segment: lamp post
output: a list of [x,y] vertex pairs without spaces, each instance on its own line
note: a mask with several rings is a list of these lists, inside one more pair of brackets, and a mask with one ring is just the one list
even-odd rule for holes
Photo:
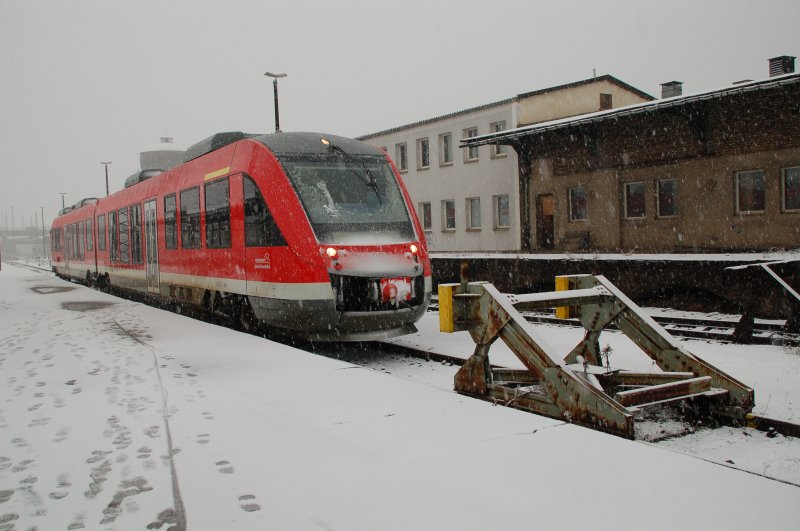
[[267,72],[263,75],[273,78],[274,98],[275,120],[275,132],[280,132],[279,119],[278,89],[278,78],[286,77],[288,75],[284,73],[279,74],[275,74]]
[[105,166],[105,174],[106,194],[107,198],[109,196],[109,192],[108,171],[108,165],[111,164],[111,161],[105,162],[101,161],[100,163]]
[[47,255],[46,254],[46,250],[45,229],[45,223],[44,219],[43,206],[40,206],[41,212],[42,231],[43,247],[43,259],[45,259]]

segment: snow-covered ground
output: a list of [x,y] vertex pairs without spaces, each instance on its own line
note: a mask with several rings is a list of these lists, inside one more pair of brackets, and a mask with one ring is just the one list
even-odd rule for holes
[[[447,388],[387,375],[103,294],[47,275],[3,264],[0,284],[0,529],[167,529],[174,525],[194,530],[251,529],[625,529],[795,529],[800,518],[800,488],[697,459],[657,446],[634,442],[457,395]],[[791,410],[794,391],[779,388],[797,375],[770,373],[777,351],[772,350],[750,377],[729,371],[756,387],[760,405],[765,397],[760,385],[773,385],[767,411]],[[438,335],[427,316],[420,334],[407,339],[453,351],[464,347],[463,338]],[[574,343],[565,329],[554,327],[549,338],[554,345]],[[736,362],[736,349],[723,344],[714,363]],[[626,349],[610,337],[621,358]]]

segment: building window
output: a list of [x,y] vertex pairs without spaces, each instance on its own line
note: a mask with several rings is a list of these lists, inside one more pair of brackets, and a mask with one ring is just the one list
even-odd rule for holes
[[122,208],[117,211],[117,216],[119,231],[117,240],[118,246],[116,255],[119,262],[130,263],[130,245],[129,222],[129,212],[127,206],[126,208]]
[[678,215],[677,202],[678,183],[676,179],[657,180],[657,205],[658,217],[663,218],[670,217],[674,217]]
[[[506,151],[507,147],[504,145],[495,144],[491,146],[491,157],[501,157],[506,156]],[[503,131],[506,127],[506,121],[501,121],[490,124],[490,132],[497,133]]]
[[453,200],[445,200],[441,202],[442,208],[442,231],[454,231],[456,228],[455,201]]
[[245,246],[250,247],[281,246],[287,245],[258,187],[250,177],[245,175],[243,179],[244,199],[244,214]]
[[763,171],[758,170],[754,171],[737,172],[736,176],[736,205],[738,214],[749,213],[757,213],[765,211],[765,175]]
[[177,249],[176,197],[174,193],[164,197],[164,211],[165,243],[166,249]]
[[636,183],[626,183],[624,187],[624,195],[625,219],[645,219],[645,192],[646,188],[644,182],[638,182]]
[[407,147],[407,143],[401,143],[396,145],[396,159],[399,171],[404,172],[408,170]]
[[131,218],[130,222],[131,228],[131,258],[133,263],[142,263],[142,236],[141,213],[141,206],[137,204],[130,207]]
[[612,94],[600,93],[599,110],[605,110],[612,109],[613,103]]
[[782,211],[795,211],[800,210],[800,166],[783,169],[782,185]]
[[467,230],[477,231],[481,229],[481,218],[480,197],[466,198]]
[[227,248],[231,246],[230,231],[230,207],[229,180],[228,177],[206,184],[204,197],[205,201],[205,207],[206,221],[205,225],[206,231],[206,246],[209,248]]
[[431,202],[420,203],[420,214],[422,225],[423,230],[430,231],[432,227],[432,217]]
[[[470,162],[479,160],[479,148],[476,146],[472,146],[464,149],[464,158],[465,162]],[[463,130],[463,138],[472,138],[477,136],[477,126],[472,128],[466,129]]]
[[494,229],[506,229],[510,227],[510,206],[509,197],[506,193],[502,195],[497,195],[493,196],[493,209]]
[[417,140],[417,170],[425,169],[429,168],[430,164],[430,153],[429,138],[422,138]]
[[453,161],[452,152],[452,134],[450,133],[439,134],[439,162],[440,166],[452,165]]
[[587,206],[587,196],[585,188],[581,187],[577,187],[568,189],[569,211],[569,217],[570,221],[583,221],[588,219]]
[[200,210],[199,187],[194,187],[180,192],[180,215],[181,237],[181,246],[184,248],[200,248],[201,244],[200,227]]

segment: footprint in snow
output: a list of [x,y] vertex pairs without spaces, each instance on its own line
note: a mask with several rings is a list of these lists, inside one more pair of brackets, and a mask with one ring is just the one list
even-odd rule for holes
[[231,474],[234,472],[234,468],[229,461],[224,460],[219,462],[215,463],[219,472],[223,474]]
[[261,510],[261,506],[257,503],[255,503],[255,496],[247,494],[249,495],[243,495],[239,497],[240,505],[241,509],[247,512],[253,512]]

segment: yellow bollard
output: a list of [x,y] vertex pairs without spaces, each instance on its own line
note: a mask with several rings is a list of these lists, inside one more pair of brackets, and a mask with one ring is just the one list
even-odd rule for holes
[[446,333],[454,333],[454,328],[453,301],[453,296],[461,284],[438,284],[439,313],[440,331]]
[[[565,291],[570,289],[569,276],[555,276],[555,291]],[[555,317],[559,319],[567,319],[573,317],[571,307],[567,306],[563,306],[561,307],[556,307],[555,312]]]

